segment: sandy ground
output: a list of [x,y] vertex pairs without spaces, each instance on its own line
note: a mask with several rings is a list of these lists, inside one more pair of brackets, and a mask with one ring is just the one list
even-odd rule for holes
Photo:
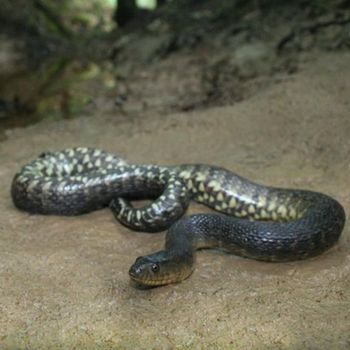
[[[176,164],[184,162],[204,162],[224,166],[254,180],[271,185],[319,190],[336,197],[349,212],[350,124],[350,53],[325,54],[303,65],[298,73],[274,84],[258,94],[231,107],[222,107],[174,115],[144,115],[139,118],[128,119],[123,116],[107,114],[93,117],[82,117],[71,121],[45,122],[23,129],[12,130],[0,145],[0,302],[0,349],[294,349],[350,349],[350,229],[348,223],[338,244],[328,252],[311,260],[280,264],[262,263],[213,251],[203,251],[198,254],[197,268],[191,277],[182,283],[149,290],[137,290],[130,284],[127,272],[136,257],[162,248],[164,236],[132,232],[117,223],[108,209],[77,217],[50,217],[29,215],[14,208],[9,192],[12,176],[25,163],[44,151],[80,145],[100,147],[136,162],[166,164]],[[193,205],[190,211],[196,212],[204,210],[198,205]]]

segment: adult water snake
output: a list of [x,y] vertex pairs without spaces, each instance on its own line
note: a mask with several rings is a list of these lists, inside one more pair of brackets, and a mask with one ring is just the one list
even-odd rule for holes
[[[165,249],[159,252],[138,258],[128,271],[131,279],[143,285],[156,286],[181,281],[193,272],[196,249],[218,247],[242,256],[265,261],[286,261],[302,259],[318,254],[330,247],[338,240],[345,223],[345,213],[343,208],[336,200],[322,193],[300,190],[275,188],[259,185],[220,167],[199,164],[168,167],[130,164],[117,156],[98,149],[80,147],[61,151],[44,153],[21,169],[14,177],[11,191],[14,204],[20,209],[33,213],[67,215],[78,215],[109,205],[117,219],[123,224],[135,230],[155,232],[167,229]],[[181,218],[188,206],[191,199],[206,205],[220,213],[199,214]],[[152,198],[153,202],[142,208],[133,208],[129,199]]]

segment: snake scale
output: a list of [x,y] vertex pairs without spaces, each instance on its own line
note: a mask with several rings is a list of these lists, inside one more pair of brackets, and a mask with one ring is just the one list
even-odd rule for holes
[[[196,250],[202,248],[220,248],[242,256],[265,261],[288,261],[307,258],[323,252],[338,240],[345,223],[345,213],[343,208],[336,200],[322,193],[302,190],[276,188],[259,185],[220,167],[199,164],[165,167],[154,165],[140,165],[130,164],[117,156],[98,149],[79,147],[41,154],[37,159],[27,164],[14,177],[11,190],[13,201],[17,208],[33,213],[63,215],[79,215],[109,205],[115,216],[121,223],[135,230],[150,232],[156,232],[168,229],[164,250],[137,259],[130,269],[129,274],[132,280],[143,286],[155,286],[178,282],[188,277],[193,272]],[[182,218],[191,200],[204,204],[220,213],[198,214]],[[134,208],[129,200],[151,198],[151,203],[141,208]]]

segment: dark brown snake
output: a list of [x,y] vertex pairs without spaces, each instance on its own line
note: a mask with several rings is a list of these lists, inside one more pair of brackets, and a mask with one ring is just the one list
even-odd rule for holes
[[[74,148],[61,151],[44,153],[37,159],[24,166],[14,178],[12,185],[12,199],[18,208],[33,213],[67,215],[78,215],[110,205],[115,217],[123,224],[135,230],[156,232],[168,229],[165,250],[136,259],[129,272],[131,279],[142,285],[153,286],[181,281],[190,275],[194,268],[195,253],[197,249],[218,247],[242,256],[265,261],[288,261],[306,258],[320,253],[331,247],[338,239],[345,224],[345,213],[343,208],[336,200],[322,193],[302,190],[276,188],[259,185],[222,168],[208,165],[184,165],[169,167],[130,164],[118,157],[98,149],[86,148]],[[199,214],[181,218],[185,212],[191,199],[206,205],[220,213]],[[129,200],[151,198],[153,202],[142,208],[134,209]]]

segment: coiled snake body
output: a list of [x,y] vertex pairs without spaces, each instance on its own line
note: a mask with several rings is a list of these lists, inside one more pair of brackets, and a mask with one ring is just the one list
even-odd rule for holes
[[[168,229],[164,251],[137,258],[129,271],[131,279],[142,285],[161,285],[179,281],[189,276],[193,270],[196,249],[218,247],[243,256],[264,261],[287,261],[301,259],[318,254],[330,247],[338,240],[345,222],[345,214],[341,205],[329,196],[316,192],[268,187],[256,184],[225,169],[207,165],[185,165],[170,167],[130,164],[118,157],[98,149],[88,148],[74,148],[56,152],[43,153],[39,158],[24,166],[13,180],[11,194],[17,208],[33,213],[68,215],[78,215],[109,205],[117,219],[123,224],[135,230],[156,232]],[[221,213],[198,214],[182,218],[191,199],[204,204]],[[129,199],[151,198],[155,200],[143,208],[134,209]]]

